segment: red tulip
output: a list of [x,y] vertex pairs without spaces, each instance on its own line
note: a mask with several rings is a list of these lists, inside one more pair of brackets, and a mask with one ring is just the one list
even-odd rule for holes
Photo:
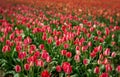
[[40,56],[40,51],[36,51],[34,54],[34,57],[35,55],[38,59]]
[[114,57],[112,58],[116,57],[116,52],[112,52],[111,57]]
[[21,72],[21,66],[20,65],[16,65],[15,68],[16,73],[17,72]]
[[67,49],[69,46],[69,44],[64,44],[64,48]]
[[39,49],[43,50],[45,48],[44,45],[45,44],[40,44],[39,47]]
[[61,50],[61,55],[65,56],[67,52],[67,50]]
[[47,59],[48,55],[49,56],[47,51],[45,50],[43,50],[41,54],[41,58],[46,59]]
[[56,66],[56,71],[59,72],[63,71],[62,70],[61,66],[59,65]]
[[98,77],[109,77],[108,73],[103,73]]
[[80,50],[80,47],[78,46],[76,46],[76,50]]
[[119,64],[116,68],[116,70],[119,74],[120,72],[120,66]]
[[25,53],[27,52],[18,52],[18,58],[21,59],[21,60],[25,58],[27,54]]
[[38,66],[43,67],[44,66],[44,62],[41,60],[36,60],[35,62],[37,67]]
[[99,74],[100,70],[98,66],[94,68],[94,73]]
[[42,71],[42,72],[40,76],[43,77],[50,77],[50,75],[48,71],[46,70]]
[[50,56],[47,56],[46,61],[47,62],[51,62],[52,60]]
[[62,67],[63,71],[67,74],[70,74],[72,72],[72,68],[70,64],[71,63],[65,62],[62,63]]
[[72,57],[72,53],[71,52],[67,52],[66,55],[67,58],[71,58]]
[[22,46],[20,45],[16,45],[16,51],[18,52],[22,50]]
[[102,53],[106,56],[110,55],[110,49],[108,48]]
[[110,64],[106,64],[105,66],[106,72],[112,71],[112,66]]
[[74,57],[74,59],[76,62],[80,62],[80,56],[76,54]]
[[87,65],[88,63],[88,59],[84,59],[83,62],[84,65]]
[[30,70],[30,64],[25,63],[27,64],[24,65],[24,69],[27,71]]
[[32,41],[33,40],[29,37],[28,37],[24,39],[24,44],[27,45],[31,43]]
[[34,45],[30,45],[30,50],[32,51],[36,50],[36,45],[32,44]]
[[110,31],[109,28],[105,28],[105,34],[108,35],[109,35]]
[[3,46],[2,51],[2,52],[6,53],[4,52],[9,52],[11,49],[8,45],[4,45],[6,46]]
[[90,55],[92,58],[96,57],[96,53],[95,52],[91,52]]
[[48,44],[51,44],[52,42],[52,37],[49,37],[47,40]]

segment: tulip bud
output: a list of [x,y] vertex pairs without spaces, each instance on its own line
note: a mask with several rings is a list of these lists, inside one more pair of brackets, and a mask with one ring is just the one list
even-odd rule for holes
[[94,73],[99,74],[100,70],[98,66],[96,68],[95,66]]
[[118,65],[116,69],[117,72],[120,73],[120,65]]
[[61,66],[59,65],[56,66],[56,71],[59,72],[63,71],[62,70]]
[[21,66],[20,65],[16,65],[15,68],[16,73],[17,72],[21,72]]
[[25,63],[24,68],[26,71],[30,70],[30,64],[26,64]]

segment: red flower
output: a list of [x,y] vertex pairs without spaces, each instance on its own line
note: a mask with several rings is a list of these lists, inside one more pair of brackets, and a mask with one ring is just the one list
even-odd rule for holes
[[28,71],[30,68],[30,64],[25,64],[24,67],[24,69]]
[[69,46],[69,44],[64,44],[64,48],[67,49]]
[[42,40],[46,40],[47,39],[46,34],[47,33],[43,33]]
[[83,62],[84,65],[87,65],[88,64],[88,60],[86,59],[84,59]]
[[47,62],[51,62],[52,60],[50,56],[47,56],[46,61]]
[[99,67],[97,66],[96,68],[95,66],[94,73],[98,74],[100,71]]
[[66,55],[67,59],[68,58],[72,57],[72,53],[71,52],[67,52]]
[[105,58],[102,63],[103,64],[107,64],[108,63],[108,59],[106,58]]
[[65,57],[67,50],[61,50],[61,55],[64,55]]
[[7,45],[6,45],[2,48],[2,52],[5,52],[3,53],[10,51],[12,49]]
[[47,59],[48,55],[49,56],[47,51],[45,50],[43,50],[41,56],[41,58],[46,59]]
[[17,52],[22,50],[22,46],[20,45],[16,45],[16,50]]
[[16,73],[17,72],[21,72],[21,66],[20,65],[16,65],[15,68]]
[[36,45],[32,44],[34,45],[30,45],[30,50],[32,51],[36,50]]
[[45,48],[44,45],[45,44],[40,44],[39,46],[39,50],[40,48],[41,50]]
[[117,72],[120,73],[120,65],[118,65],[116,69]]
[[70,74],[72,72],[72,68],[70,64],[71,63],[65,62],[63,64],[62,62],[62,67],[63,71],[67,74]]
[[24,59],[26,56],[27,55],[26,52],[18,52],[18,58],[20,59]]
[[36,60],[35,62],[37,67],[38,66],[43,67],[44,66],[44,62],[41,60]]
[[109,77],[108,73],[103,73],[98,77]]
[[59,65],[56,66],[56,71],[59,72],[63,71],[62,70],[61,66]]
[[48,71],[47,70],[44,70],[43,72],[42,70],[41,77],[50,77],[50,75]]
[[96,53],[95,52],[91,52],[90,55],[92,58],[96,57]]
[[90,47],[92,46],[92,42],[90,41],[89,41],[87,46]]
[[99,57],[100,60],[103,60],[104,58],[103,54],[100,54]]
[[6,40],[6,45],[11,46],[13,46],[15,44],[9,40]]
[[105,28],[105,34],[108,35],[109,35],[110,31],[109,28]]
[[111,57],[114,57],[112,58],[116,57],[116,52],[112,52]]
[[78,46],[76,46],[76,50],[80,50],[80,47]]
[[52,42],[52,37],[49,37],[47,40],[48,44],[51,44]]
[[27,45],[31,43],[32,41],[33,40],[29,37],[28,37],[24,39],[24,44]]
[[40,57],[40,52],[38,51],[37,50],[34,54],[34,56],[38,57],[36,58]]
[[86,51],[88,47],[86,46],[82,46],[82,51],[85,52]]
[[30,63],[30,66],[33,66],[33,64],[36,60],[36,56],[31,56],[27,58],[27,62]]
[[80,60],[80,56],[76,54],[74,57],[74,60],[77,62],[81,61]]
[[59,40],[56,40],[56,46],[59,46],[61,44]]
[[15,38],[15,34],[14,31],[11,35],[10,33],[9,39],[12,40]]
[[110,55],[110,49],[108,47],[104,52],[103,54],[106,56]]
[[110,64],[106,64],[105,66],[106,72],[112,71],[112,66]]

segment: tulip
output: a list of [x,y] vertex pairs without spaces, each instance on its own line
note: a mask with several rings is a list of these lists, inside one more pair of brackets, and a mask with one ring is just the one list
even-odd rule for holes
[[20,65],[16,65],[15,68],[16,73],[17,72],[21,72],[21,66]]

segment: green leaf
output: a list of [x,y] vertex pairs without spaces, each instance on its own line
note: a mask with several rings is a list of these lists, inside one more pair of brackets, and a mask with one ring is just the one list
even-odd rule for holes
[[19,77],[19,74],[17,73],[13,75],[15,76],[13,77]]
[[73,74],[75,75],[71,75],[70,77],[79,77],[78,74]]
[[59,74],[60,77],[64,77],[64,73],[62,72],[60,73]]

